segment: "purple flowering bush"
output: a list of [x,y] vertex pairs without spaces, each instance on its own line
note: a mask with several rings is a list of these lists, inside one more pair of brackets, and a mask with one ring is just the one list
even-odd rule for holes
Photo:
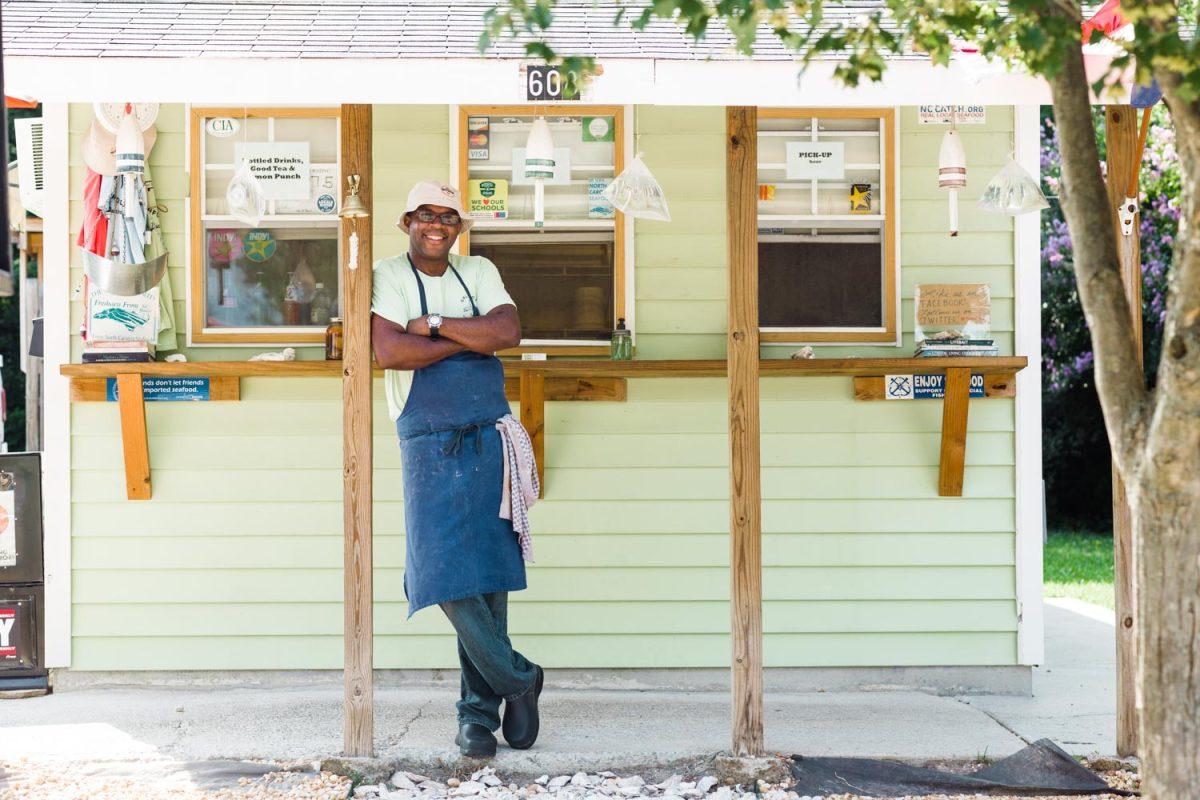
[[[1079,528],[1104,531],[1111,530],[1111,492],[1110,455],[1098,398],[1094,386],[1093,355],[1090,334],[1076,291],[1070,235],[1058,201],[1061,174],[1054,120],[1048,108],[1043,111],[1041,138],[1041,167],[1044,190],[1052,205],[1042,216],[1043,439],[1047,513],[1052,528]],[[1179,199],[1181,186],[1173,131],[1166,109],[1161,104],[1154,109],[1139,178],[1143,332],[1146,379],[1153,386],[1160,354],[1169,270],[1180,216]],[[1094,116],[1102,160],[1105,154],[1103,112],[1098,108]]]

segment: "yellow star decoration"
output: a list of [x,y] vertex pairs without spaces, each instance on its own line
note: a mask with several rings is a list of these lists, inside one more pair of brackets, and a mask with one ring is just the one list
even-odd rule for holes
[[865,212],[870,210],[870,189],[857,186],[852,187],[850,198],[852,212]]
[[252,260],[265,260],[272,255],[274,241],[271,239],[260,239],[244,243],[245,255]]

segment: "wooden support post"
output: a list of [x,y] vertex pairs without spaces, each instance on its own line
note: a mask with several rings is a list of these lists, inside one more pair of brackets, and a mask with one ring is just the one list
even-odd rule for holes
[[965,467],[965,452],[968,416],[971,370],[967,368],[947,368],[945,380],[938,489],[940,496],[962,496]]
[[152,492],[143,391],[142,374],[127,373],[117,376],[118,403],[121,423],[127,493],[127,498],[131,500],[150,500]]
[[757,221],[757,109],[753,107],[727,107],[727,148],[728,330],[729,429],[731,490],[731,536],[732,750],[733,756],[760,756],[764,754],[763,702],[761,509]]
[[[1112,469],[1112,492],[1117,663],[1117,753],[1122,756],[1136,756],[1138,748],[1138,715],[1136,699],[1137,675],[1137,606],[1136,547],[1130,510],[1123,483],[1114,463]],[[1139,161],[1137,110],[1127,105],[1110,105],[1105,108],[1107,163],[1107,189],[1113,216],[1121,272],[1131,312],[1131,322],[1140,353],[1142,338],[1140,245],[1138,226],[1140,218],[1135,218],[1132,233],[1128,236],[1122,235],[1118,211],[1128,192]]]
[[546,495],[544,464],[545,432],[545,378],[543,374],[534,370],[521,370],[520,375],[520,420],[531,440],[542,497]]
[[[373,756],[373,671],[372,434],[372,356],[370,334],[372,285],[371,218],[342,220],[340,245],[344,327],[343,382],[344,493],[344,752],[350,756]],[[341,167],[343,175],[360,175],[359,195],[366,209],[372,209],[372,107],[368,105],[342,105],[341,110]],[[357,267],[350,268],[350,234],[357,234]],[[339,183],[338,192],[345,192],[345,179]]]

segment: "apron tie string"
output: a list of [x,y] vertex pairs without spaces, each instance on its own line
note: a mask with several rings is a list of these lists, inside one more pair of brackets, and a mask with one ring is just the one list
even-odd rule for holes
[[474,434],[476,455],[482,455],[482,440],[481,433],[484,427],[482,423],[477,422],[452,429],[450,440],[443,449],[443,454],[447,456],[453,456],[459,453],[467,436]]

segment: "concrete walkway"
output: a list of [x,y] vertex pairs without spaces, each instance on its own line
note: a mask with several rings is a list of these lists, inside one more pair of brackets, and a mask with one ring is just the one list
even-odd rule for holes
[[[1047,665],[1035,672],[1033,697],[990,696],[946,697],[906,691],[768,694],[766,708],[767,749],[784,754],[900,757],[908,759],[1002,757],[1041,737],[1050,737],[1075,754],[1112,754],[1114,747],[1114,626],[1058,604],[1046,604]],[[322,685],[265,689],[95,688],[60,692],[46,697],[0,702],[0,751],[5,759],[84,760],[255,758],[312,759],[338,754],[342,746],[340,685]],[[543,729],[537,745],[529,751],[513,751],[502,744],[494,766],[503,773],[517,775],[604,770],[650,774],[697,761],[729,747],[729,701],[726,693],[555,690],[552,673],[542,699]],[[452,766],[458,753],[453,745],[455,690],[378,688],[375,717],[378,756],[401,761],[417,772]]]

